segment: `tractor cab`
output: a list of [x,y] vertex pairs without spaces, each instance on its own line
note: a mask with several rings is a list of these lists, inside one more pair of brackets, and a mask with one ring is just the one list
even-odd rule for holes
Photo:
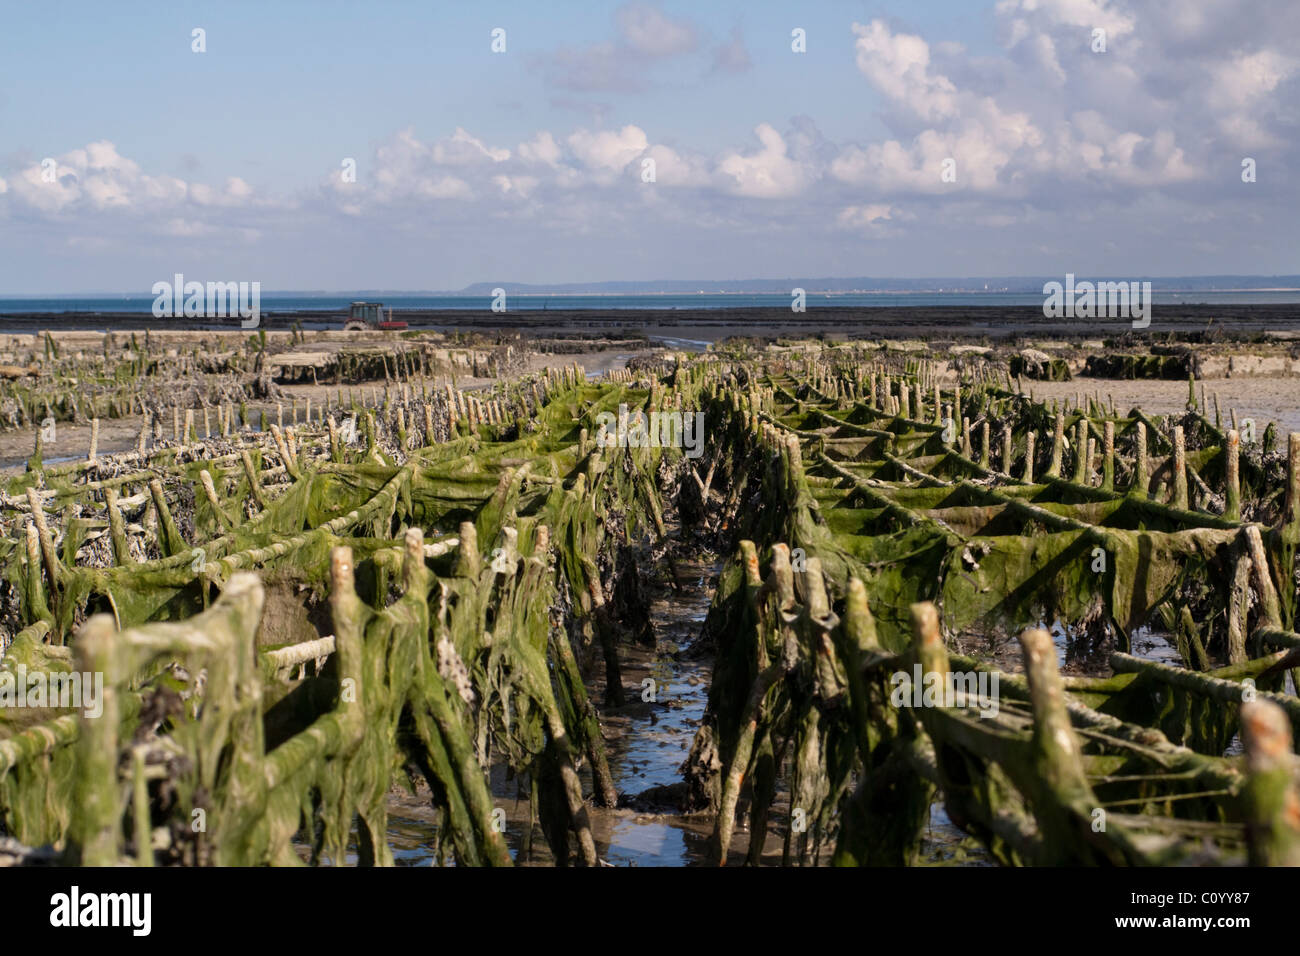
[[370,329],[389,330],[402,330],[407,328],[407,323],[403,321],[393,321],[389,310],[389,319],[385,321],[382,303],[358,302],[352,302],[350,308],[349,317],[344,327],[345,331],[355,330],[362,331]]

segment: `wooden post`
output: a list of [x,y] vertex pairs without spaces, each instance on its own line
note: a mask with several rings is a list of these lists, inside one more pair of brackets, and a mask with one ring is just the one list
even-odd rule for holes
[[937,608],[931,601],[911,604],[910,610],[913,632],[913,644],[917,661],[921,666],[923,676],[930,673],[936,673],[941,678],[940,686],[946,687],[949,670],[948,656],[941,635]]
[[1279,599],[1271,577],[1266,554],[1258,526],[1252,524],[1245,527],[1246,541],[1251,560],[1256,592],[1260,600],[1262,615],[1267,626],[1278,629],[1282,627],[1281,609]]
[[1148,496],[1149,478],[1149,472],[1145,423],[1139,421],[1136,425],[1136,455],[1135,470],[1130,493],[1144,498]]
[[90,442],[87,461],[91,463],[95,462],[97,455],[97,451],[99,431],[99,421],[98,417],[91,418],[91,427]]
[[1253,866],[1300,866],[1300,801],[1294,777],[1291,726],[1284,711],[1276,703],[1263,699],[1257,699],[1241,705],[1241,734],[1246,757],[1247,778],[1241,796],[1243,813],[1246,823],[1249,863]]
[[342,461],[338,430],[335,420],[332,414],[327,417],[327,422],[329,438],[331,461],[338,463]]
[[1285,501],[1285,522],[1288,530],[1293,537],[1300,529],[1300,433],[1293,432],[1289,434],[1286,496]]
[[1104,454],[1103,475],[1103,488],[1107,491],[1114,491],[1115,463],[1114,422],[1108,419],[1104,424],[1103,450]]
[[1087,787],[1086,776],[1082,763],[1081,750],[1069,719],[1064,689],[1057,665],[1056,648],[1047,630],[1034,628],[1023,631],[1020,640],[1026,676],[1029,685],[1034,716],[1034,739],[1046,780],[1055,789],[1064,784]]
[[1089,432],[1087,419],[1081,417],[1076,426],[1075,449],[1075,466],[1074,483],[1079,484],[1088,484],[1090,468],[1089,453]]
[[79,720],[75,789],[76,812],[70,822],[69,843],[79,857],[77,863],[87,866],[117,866],[121,861],[121,828],[124,809],[123,792],[118,782],[119,740],[118,681],[131,676],[118,673],[116,647],[117,635],[112,615],[98,614],[89,618],[78,630],[74,644],[78,671],[103,675],[103,689],[99,703],[101,711],[94,720],[83,715]]
[[1183,510],[1188,509],[1188,488],[1184,431],[1182,426],[1175,426],[1173,430],[1173,492],[1172,503],[1173,507]]
[[241,461],[245,474],[250,486],[250,493],[260,509],[265,509],[267,502],[260,484],[260,475],[247,448],[240,448]]
[[1002,471],[1009,476],[1012,474],[1012,456],[1013,452],[1012,439],[1012,429],[1010,424],[1004,424],[1002,434]]
[[49,592],[52,600],[57,602],[58,586],[60,578],[59,571],[59,564],[51,532],[47,522],[41,498],[38,492],[32,488],[28,488],[26,492],[29,506],[37,532],[42,557],[49,584]]
[[1233,578],[1228,599],[1228,633],[1227,638],[1229,663],[1235,664],[1247,661],[1246,641],[1246,633],[1250,595],[1251,560],[1246,548],[1239,545],[1232,550],[1236,557],[1233,566]]
[[42,556],[39,532],[34,522],[28,522],[25,529],[26,565],[26,583],[29,617],[35,620],[53,620],[42,577]]
[[1228,430],[1225,451],[1225,518],[1234,521],[1241,519],[1239,474],[1240,436],[1238,430]]
[[131,560],[125,526],[123,517],[118,506],[118,495],[116,489],[110,486],[105,488],[105,506],[108,517],[110,529],[110,538],[113,550],[115,565],[124,566],[130,564]]
[[171,557],[181,553],[185,548],[185,543],[179,532],[167,503],[163,487],[159,479],[155,478],[149,481],[148,485],[156,512],[159,520],[160,542],[165,555]]
[[1026,484],[1032,484],[1034,477],[1034,463],[1036,439],[1036,432],[1030,431],[1026,437],[1026,453],[1023,480]]
[[1046,474],[1047,478],[1060,478],[1064,445],[1064,411],[1058,410],[1056,414],[1052,453],[1050,463]]
[[459,541],[454,573],[458,577],[464,577],[477,580],[481,571],[481,563],[477,543],[477,530],[474,522],[466,521],[459,524]]
[[209,471],[205,469],[199,472],[201,487],[222,532],[228,532],[233,529],[233,524],[222,509],[220,500],[216,493],[212,477]]
[[278,452],[290,476],[296,480],[301,477],[296,462],[291,454],[279,425],[271,425],[272,436]]

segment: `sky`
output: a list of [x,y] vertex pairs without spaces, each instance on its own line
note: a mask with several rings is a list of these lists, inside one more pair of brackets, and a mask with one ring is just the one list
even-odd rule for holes
[[457,289],[472,283],[843,276],[1300,274],[1300,4],[1290,0],[812,0],[429,2],[311,0],[23,3],[0,0],[0,294],[142,293],[178,272],[198,281],[260,281],[264,290]]

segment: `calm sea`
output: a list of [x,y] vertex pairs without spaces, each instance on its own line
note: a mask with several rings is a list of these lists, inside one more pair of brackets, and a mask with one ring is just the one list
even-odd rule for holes
[[[747,308],[790,308],[790,294],[738,294],[702,293],[694,294],[509,295],[507,302],[509,311],[576,310],[649,310]],[[319,295],[264,293],[261,298],[261,312],[281,313],[300,311],[346,311],[351,301],[378,301],[393,309],[450,310],[490,310],[491,296],[456,296],[360,292]],[[1035,293],[918,292],[914,293],[877,293],[807,294],[806,307],[850,307],[1041,306],[1045,296]],[[98,296],[51,296],[29,297],[0,296],[0,313],[63,312],[150,312],[155,298],[150,295],[102,295]],[[1236,291],[1154,292],[1156,304],[1300,304],[1300,291]]]

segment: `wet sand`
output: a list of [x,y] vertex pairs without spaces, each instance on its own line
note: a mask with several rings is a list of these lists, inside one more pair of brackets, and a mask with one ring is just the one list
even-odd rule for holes
[[[1269,422],[1275,422],[1280,435],[1300,430],[1300,377],[1253,378],[1241,377],[1229,379],[1206,379],[1195,382],[1198,404],[1203,384],[1209,405],[1207,417],[1214,421],[1214,398],[1217,393],[1223,427],[1229,427],[1231,410],[1235,408],[1239,424],[1246,418],[1254,419],[1257,433],[1261,434]],[[1078,378],[1069,382],[1023,381],[1023,388],[1037,399],[1072,399],[1081,392],[1085,397],[1095,395],[1108,402],[1111,395],[1120,414],[1139,406],[1147,415],[1162,415],[1180,412],[1185,409],[1188,397],[1187,381],[1097,379]]]

